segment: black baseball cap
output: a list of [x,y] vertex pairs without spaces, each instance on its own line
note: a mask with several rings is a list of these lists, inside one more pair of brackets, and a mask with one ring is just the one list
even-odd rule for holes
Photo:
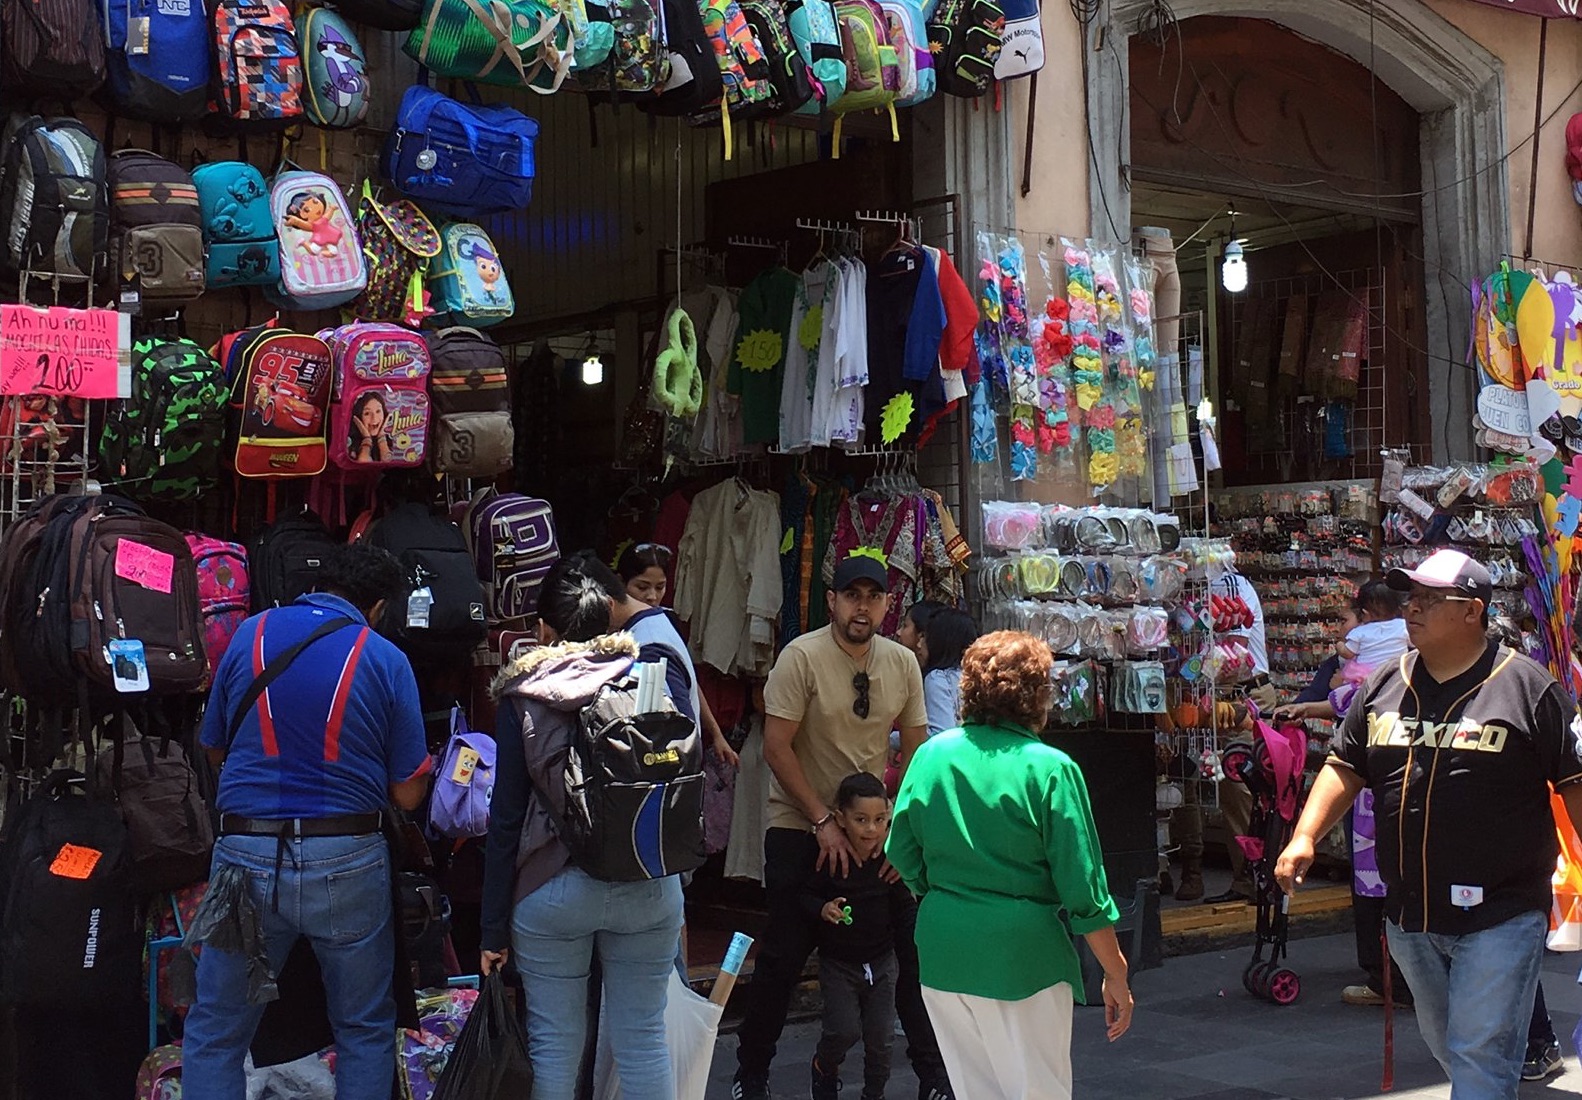
[[1458,550],[1441,549],[1428,557],[1415,569],[1394,568],[1384,578],[1390,588],[1404,592],[1409,591],[1414,584],[1428,588],[1453,590],[1463,595],[1481,600],[1487,609],[1492,599],[1492,579],[1486,567]]
[[834,574],[831,590],[837,592],[845,591],[860,581],[867,581],[873,584],[882,592],[888,592],[888,578],[886,566],[875,558],[867,555],[858,554],[846,558],[837,564]]

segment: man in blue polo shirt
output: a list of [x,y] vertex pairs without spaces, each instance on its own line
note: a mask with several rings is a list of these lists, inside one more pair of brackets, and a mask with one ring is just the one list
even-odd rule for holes
[[[415,809],[425,793],[430,771],[416,680],[405,655],[368,626],[403,585],[402,567],[387,551],[357,543],[329,555],[319,574],[318,591],[242,623],[216,671],[200,737],[213,762],[223,764],[217,797],[221,820],[213,867],[232,865],[246,870],[251,902],[260,915],[271,966],[277,973],[298,936],[309,939],[322,969],[338,1056],[338,1100],[388,1100],[391,1093],[396,1033],[392,980],[395,930],[391,898],[391,868],[380,816],[388,803]],[[211,1100],[244,1100],[243,1062],[264,1008],[248,1002],[247,957],[206,946],[198,968],[198,1000],[185,1025],[183,1080],[187,1095]]]

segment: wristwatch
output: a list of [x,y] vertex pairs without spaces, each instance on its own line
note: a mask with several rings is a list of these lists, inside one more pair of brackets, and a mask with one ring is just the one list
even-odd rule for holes
[[831,811],[826,813],[824,817],[815,822],[812,827],[815,836],[823,826],[834,821],[834,813]]

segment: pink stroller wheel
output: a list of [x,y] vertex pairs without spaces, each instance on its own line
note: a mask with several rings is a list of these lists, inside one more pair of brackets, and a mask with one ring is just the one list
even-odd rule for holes
[[1275,1003],[1282,1006],[1292,1004],[1299,998],[1301,989],[1299,975],[1290,969],[1280,968],[1268,976],[1268,997]]

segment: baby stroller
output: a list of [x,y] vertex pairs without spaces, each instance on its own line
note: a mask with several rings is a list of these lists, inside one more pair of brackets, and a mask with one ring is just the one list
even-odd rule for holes
[[1300,807],[1307,747],[1305,732],[1296,724],[1276,728],[1259,720],[1252,742],[1232,742],[1220,755],[1225,778],[1245,784],[1252,797],[1248,835],[1235,837],[1248,863],[1255,890],[1256,924],[1254,955],[1242,977],[1243,986],[1254,995],[1284,1006],[1295,1002],[1300,994],[1300,976],[1281,964],[1287,954],[1288,900],[1274,878],[1275,862],[1292,835]]

